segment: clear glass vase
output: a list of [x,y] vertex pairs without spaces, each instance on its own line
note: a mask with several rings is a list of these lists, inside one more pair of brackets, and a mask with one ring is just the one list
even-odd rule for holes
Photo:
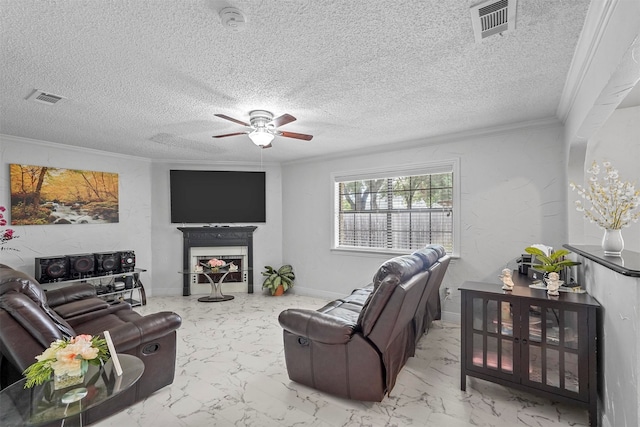
[[69,375],[65,373],[60,375],[54,373],[54,390],[58,390],[84,383],[84,375]]

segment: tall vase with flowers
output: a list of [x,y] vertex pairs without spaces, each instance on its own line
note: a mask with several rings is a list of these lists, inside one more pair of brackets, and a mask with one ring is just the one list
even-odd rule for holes
[[605,255],[612,256],[620,256],[624,246],[624,241],[622,236],[621,229],[640,219],[640,212],[634,212],[640,205],[640,190],[636,190],[635,183],[620,180],[618,170],[613,167],[611,162],[602,162],[603,172],[595,160],[586,172],[591,175],[588,185],[584,186],[578,185],[572,182],[569,187],[578,193],[583,200],[577,200],[575,204],[577,210],[583,212],[585,217],[605,230],[602,245]]

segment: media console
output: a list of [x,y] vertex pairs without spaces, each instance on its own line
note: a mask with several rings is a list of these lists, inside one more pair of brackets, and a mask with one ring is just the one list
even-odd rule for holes
[[[97,276],[63,280],[41,284],[45,291],[59,286],[67,286],[74,283],[86,283],[90,284],[96,288],[97,296],[107,301],[107,302],[121,300],[129,303],[132,307],[146,305],[146,292],[138,274],[146,271],[145,269],[135,268],[131,271]],[[137,292],[137,299],[134,299],[134,292]]]

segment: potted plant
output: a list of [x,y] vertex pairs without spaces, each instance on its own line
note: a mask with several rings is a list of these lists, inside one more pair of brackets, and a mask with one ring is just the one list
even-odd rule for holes
[[290,288],[293,287],[295,276],[291,265],[283,265],[277,270],[270,266],[265,266],[265,270],[261,274],[266,277],[263,283],[263,289],[269,289],[272,295],[276,296],[280,296]]
[[531,263],[532,268],[542,271],[545,277],[548,273],[555,272],[560,274],[562,279],[564,279],[564,268],[578,265],[581,263],[563,258],[571,252],[563,248],[553,252],[548,255],[540,249],[535,247],[525,247],[525,252],[534,256],[536,260],[540,262],[540,264],[536,263]]

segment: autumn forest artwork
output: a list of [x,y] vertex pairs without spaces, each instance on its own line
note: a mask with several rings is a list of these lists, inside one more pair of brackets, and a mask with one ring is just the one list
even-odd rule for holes
[[11,193],[11,225],[79,224],[119,223],[118,186],[118,174],[106,172],[65,169],[30,165],[10,164]]

